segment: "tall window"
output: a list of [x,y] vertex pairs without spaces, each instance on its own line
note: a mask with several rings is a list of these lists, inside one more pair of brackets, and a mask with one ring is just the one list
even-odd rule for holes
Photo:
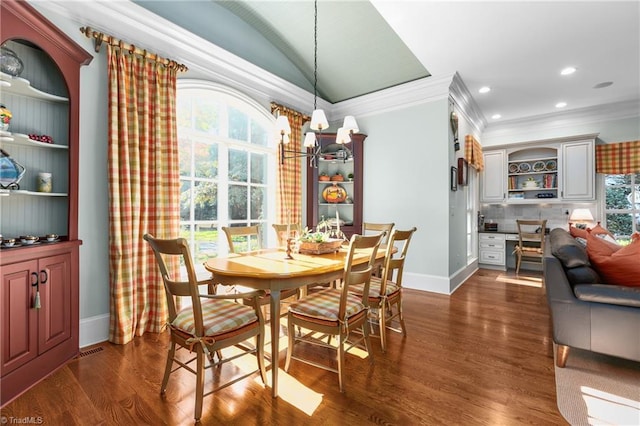
[[221,230],[222,226],[242,226],[262,224],[264,242],[270,234],[266,230],[275,213],[275,207],[272,202],[275,198],[275,148],[269,130],[273,125],[273,118],[266,109],[249,98],[233,90],[212,83],[190,80],[178,80],[177,106],[181,191],[181,235],[189,241],[195,265],[200,264],[208,258],[228,252],[226,240]]
[[466,225],[467,259],[467,264],[468,264],[477,258],[477,254],[478,216],[479,212],[477,199],[478,195],[477,185],[478,177],[478,173],[475,168],[470,168],[468,175],[468,185],[466,188]]
[[630,236],[635,232],[640,230],[640,173],[633,174],[608,174],[604,175],[604,189],[605,193],[604,202],[605,224],[608,230],[619,240],[623,241],[630,240]]

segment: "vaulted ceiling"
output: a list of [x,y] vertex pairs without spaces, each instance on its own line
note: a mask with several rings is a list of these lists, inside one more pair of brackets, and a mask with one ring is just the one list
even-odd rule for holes
[[[339,1],[319,0],[318,5],[317,89],[319,97],[334,103],[418,79],[436,79],[457,72],[471,95],[485,127],[537,117],[608,107],[637,114],[640,109],[640,1],[410,1],[376,0]],[[290,1],[135,0],[115,3],[124,11],[122,4],[138,5],[166,20],[311,93],[314,89],[314,3],[308,0]],[[74,1],[50,1],[70,15],[79,15],[87,7]],[[573,75],[560,76],[560,71],[569,65],[578,69]],[[478,92],[483,85],[492,88],[487,94]],[[129,29],[135,16],[127,16],[125,20]],[[90,16],[95,25],[101,24],[99,16]],[[567,106],[556,108],[558,102],[565,102]],[[116,22],[106,27],[120,28]],[[126,34],[134,42],[137,36]]]
[[[401,1],[380,0],[364,1],[322,1],[318,3],[318,95],[333,103],[417,79],[458,72],[480,109],[485,122],[492,123],[603,105],[622,103],[640,104],[640,1]],[[314,3],[310,1],[185,1],[177,2],[135,1],[140,5],[301,87],[312,91],[314,78]],[[273,55],[255,41],[262,36],[283,56]],[[286,58],[301,74],[287,72],[281,57]],[[573,75],[561,76],[560,71],[569,65],[578,69]],[[222,16],[221,9],[237,18],[236,22]],[[477,93],[483,85],[492,88],[488,94]],[[239,25],[244,25],[251,30],[238,32]],[[563,109],[555,107],[560,101],[567,103]]]

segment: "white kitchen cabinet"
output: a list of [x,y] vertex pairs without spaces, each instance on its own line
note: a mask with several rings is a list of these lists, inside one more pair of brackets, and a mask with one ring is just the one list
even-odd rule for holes
[[505,188],[506,178],[505,155],[505,150],[493,150],[483,153],[484,161],[484,168],[481,175],[482,188],[481,201],[489,203],[496,202],[504,202],[506,194]]
[[506,242],[504,233],[479,233],[479,263],[481,267],[487,267],[497,269],[506,270],[506,265],[505,246]]
[[589,201],[595,199],[595,148],[594,139],[562,143],[561,148],[562,163],[561,172],[562,177],[561,182],[561,199],[569,201]]
[[481,202],[488,203],[527,204],[594,201],[595,197],[595,142],[596,134],[590,134],[524,143],[511,146],[502,146],[484,152],[484,169],[481,175]]

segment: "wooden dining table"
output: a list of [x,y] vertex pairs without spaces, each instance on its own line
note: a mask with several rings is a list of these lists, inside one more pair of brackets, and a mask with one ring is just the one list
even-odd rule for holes
[[[272,389],[272,395],[275,399],[278,395],[279,346],[280,318],[280,296],[282,290],[301,287],[317,283],[324,283],[339,279],[342,277],[348,249],[344,246],[338,251],[333,253],[317,255],[307,254],[292,254],[293,259],[288,259],[284,249],[266,249],[240,254],[231,254],[226,257],[212,258],[205,262],[204,267],[212,274],[215,283],[225,285],[239,285],[251,288],[269,290],[270,296],[271,359]],[[355,252],[353,263],[357,265],[368,261],[368,254]],[[376,259],[379,263],[384,259],[386,252],[385,248],[380,248],[377,253]]]

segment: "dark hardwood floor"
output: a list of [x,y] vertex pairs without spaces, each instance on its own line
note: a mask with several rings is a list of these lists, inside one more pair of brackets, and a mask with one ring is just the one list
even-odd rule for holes
[[[391,333],[387,354],[381,353],[379,340],[374,339],[374,364],[355,355],[347,355],[345,394],[338,391],[337,375],[293,361],[289,375],[281,371],[280,398],[274,400],[257,375],[205,398],[202,424],[247,425],[359,425],[366,424],[389,425],[567,425],[557,410],[549,314],[539,275],[515,277],[512,273],[480,270],[451,296],[408,290],[404,294],[405,317],[408,330],[407,338]],[[172,374],[165,399],[160,397],[159,391],[166,358],[167,338],[165,334],[148,334],[127,345],[102,344],[65,366],[3,409],[2,414],[8,422],[31,416],[47,425],[173,425],[193,423],[195,376],[182,371]],[[227,366],[220,372],[225,378],[243,365]],[[215,380],[208,370],[205,389]],[[252,368],[255,360],[247,359],[247,366]]]

